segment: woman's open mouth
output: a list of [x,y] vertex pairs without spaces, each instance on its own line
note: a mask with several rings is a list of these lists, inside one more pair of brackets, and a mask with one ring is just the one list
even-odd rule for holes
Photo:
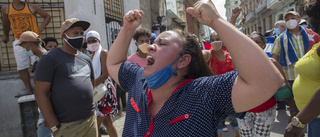
[[147,58],[147,66],[150,66],[154,64],[154,60],[152,56],[149,55],[145,58]]

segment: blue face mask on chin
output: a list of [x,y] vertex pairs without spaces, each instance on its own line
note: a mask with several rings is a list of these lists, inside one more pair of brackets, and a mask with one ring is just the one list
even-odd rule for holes
[[[24,51],[26,55],[30,56],[34,56],[34,55],[31,49],[27,51],[25,47],[24,50]],[[29,44],[25,45],[28,46],[28,45]]]
[[33,52],[32,51],[32,50],[27,51],[25,48],[24,51],[28,56],[34,56]]
[[147,77],[145,77],[149,89],[155,89],[159,87],[168,81],[178,68],[177,67],[174,71],[171,66],[182,57],[184,56],[182,55],[177,59],[172,63],[172,64],[165,67],[159,70],[153,74]]

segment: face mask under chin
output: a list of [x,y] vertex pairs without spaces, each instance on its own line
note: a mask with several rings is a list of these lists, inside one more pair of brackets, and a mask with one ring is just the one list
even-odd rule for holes
[[24,51],[26,55],[30,56],[34,56],[34,55],[31,49],[29,50],[26,49],[28,45],[27,44],[25,49],[24,47]]
[[185,55],[182,55],[171,64],[159,70],[151,75],[147,77],[145,77],[146,81],[148,84],[148,88],[153,89],[155,89],[161,86],[168,81],[171,77],[173,75],[178,76],[174,74],[178,69],[179,68],[173,69],[172,70],[172,65],[176,62]]
[[24,49],[25,54],[29,56],[34,56],[33,52],[32,52],[31,48],[28,50],[25,48],[30,47],[29,42]]

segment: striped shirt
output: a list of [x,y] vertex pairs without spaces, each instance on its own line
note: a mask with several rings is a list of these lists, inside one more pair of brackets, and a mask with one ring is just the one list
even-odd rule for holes
[[[301,30],[298,35],[292,34],[290,31],[290,33],[292,37],[292,41],[298,58],[299,58],[303,57],[305,53],[303,40],[301,32]],[[295,67],[294,67],[296,63],[294,63],[287,66],[283,66],[282,68],[284,72],[287,79],[288,80],[295,80],[295,79],[298,75],[298,74],[295,69]],[[281,44],[280,39],[281,37],[279,36],[275,41],[271,53],[276,55],[280,56],[281,48]]]

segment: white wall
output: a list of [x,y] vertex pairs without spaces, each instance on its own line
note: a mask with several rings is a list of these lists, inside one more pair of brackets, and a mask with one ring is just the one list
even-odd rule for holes
[[91,30],[95,30],[99,32],[101,39],[101,43],[104,48],[107,49],[107,39],[106,28],[105,17],[104,0],[66,0],[64,1],[65,11],[65,15],[66,19],[72,18],[76,18],[90,22],[91,26],[87,29],[86,33],[87,32]]
[[[131,10],[138,9],[140,9],[140,1],[138,0],[123,0],[124,6],[124,14]],[[137,48],[134,43],[136,41],[132,40],[130,44],[129,51],[128,50],[128,55],[130,55],[134,53],[135,51],[136,53]]]
[[[101,37],[102,45],[106,50],[107,48],[107,33],[106,29],[105,16],[104,2],[103,0],[80,0],[82,1],[76,0],[65,0],[65,9],[66,19],[72,18],[75,17],[80,19],[81,20],[85,20],[91,23],[91,24],[90,28],[85,32],[88,32],[88,30],[95,30],[99,32]],[[138,0],[123,0],[124,12],[124,14],[128,12],[129,10],[140,9],[140,1]],[[136,52],[137,49],[135,45],[133,39],[132,41],[129,48],[128,54],[130,55],[135,52]],[[96,5],[94,9],[94,1]]]

